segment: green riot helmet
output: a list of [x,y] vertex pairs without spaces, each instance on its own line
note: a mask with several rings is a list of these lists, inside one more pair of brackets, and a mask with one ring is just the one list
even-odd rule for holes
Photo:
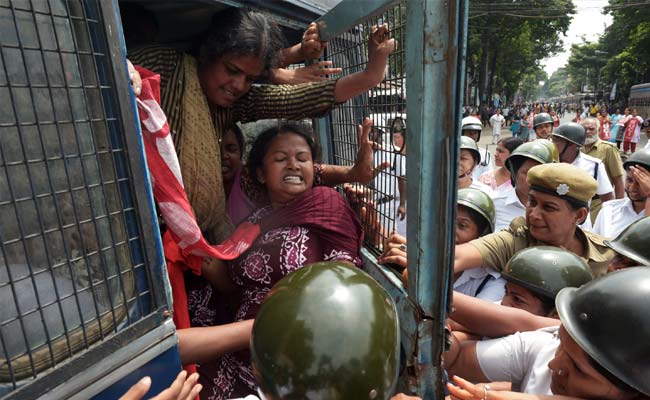
[[518,252],[507,263],[501,274],[504,279],[523,287],[538,295],[553,301],[560,290],[566,287],[579,287],[593,279],[590,268],[586,262],[574,253],[557,247],[545,246],[526,248]]
[[338,262],[322,262],[306,266],[288,275],[275,285],[260,308],[254,323],[250,344],[253,370],[260,390],[267,399],[389,399],[393,393],[398,377],[400,351],[398,318],[395,304],[387,292],[368,274],[353,266]]
[[547,113],[544,112],[536,114],[535,115],[533,119],[533,128],[536,128],[537,126],[549,123],[552,124],[554,123],[553,118]]
[[494,231],[495,209],[492,199],[484,192],[480,190],[472,188],[458,189],[458,198],[457,200],[458,204],[468,207],[478,213],[488,224],[484,232],[481,233],[481,236],[488,234]]
[[646,169],[646,170],[650,171],[650,149],[640,149],[631,155],[623,164],[625,171],[631,166],[639,166]]
[[650,269],[643,267],[633,267],[610,273],[579,288],[566,288],[559,293],[556,299],[556,308],[564,328],[580,347],[598,364],[624,383],[650,397],[650,339],[650,309],[643,299],[650,299]]
[[604,243],[609,247],[618,253],[636,262],[640,265],[650,266],[650,217],[644,217],[632,223],[626,228],[613,240],[605,240]]
[[461,133],[464,131],[478,131],[478,137],[476,141],[480,141],[480,138],[482,129],[482,125],[481,120],[473,116],[468,116],[462,119],[461,128]]
[[510,173],[512,186],[515,186],[516,182],[516,175],[518,170],[524,162],[526,158],[536,161],[542,164],[557,162],[559,162],[559,158],[557,146],[547,139],[539,139],[534,141],[524,143],[514,150],[505,161],[505,166]]
[[469,137],[465,136],[461,136],[461,142],[460,149],[470,150],[475,161],[475,167],[479,164],[481,160],[481,155],[477,144],[474,140]]
[[583,147],[585,143],[586,135],[584,127],[580,124],[572,122],[568,122],[561,125],[553,131],[553,135],[560,137],[580,147]]

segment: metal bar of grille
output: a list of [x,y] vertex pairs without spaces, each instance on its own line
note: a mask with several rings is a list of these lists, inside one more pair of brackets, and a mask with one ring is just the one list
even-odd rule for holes
[[[375,232],[368,215],[363,222],[367,231],[374,232],[366,236],[366,245],[378,252],[382,241],[393,231],[406,235],[405,224],[395,216],[399,202],[398,183],[405,173],[403,166],[405,154],[401,154],[399,149],[394,147],[393,138],[397,126],[396,119],[406,123],[405,101],[404,47],[402,45],[390,56],[388,73],[384,82],[366,94],[351,100],[333,110],[330,121],[332,136],[333,153],[329,161],[341,165],[353,165],[358,147],[357,126],[368,115],[374,122],[375,140],[382,142],[383,148],[375,152],[375,165],[379,166],[383,162],[390,163],[389,167],[382,171],[369,187],[361,188],[376,206],[373,212],[379,219],[381,229]],[[386,10],[378,16],[367,18],[361,24],[353,26],[343,33],[330,39],[327,56],[336,66],[342,67],[345,75],[363,70],[367,63],[367,42],[373,26],[384,23],[388,24],[390,34],[398,40],[404,39],[405,21],[405,7],[400,4]],[[329,14],[321,19],[330,23],[334,18]],[[346,16],[346,22],[355,18]],[[330,24],[326,30],[334,29]],[[402,130],[402,138],[406,132]]]
[[[0,386],[16,388],[19,380],[39,376],[41,372],[151,313],[151,277],[145,266],[133,184],[134,172],[127,154],[123,123],[117,103],[116,90],[100,6],[97,0],[57,2],[30,1],[0,3],[1,34],[0,39],[0,94],[5,100],[0,106],[0,219],[0,295],[4,301],[0,306]],[[145,279],[135,286],[137,273]]]

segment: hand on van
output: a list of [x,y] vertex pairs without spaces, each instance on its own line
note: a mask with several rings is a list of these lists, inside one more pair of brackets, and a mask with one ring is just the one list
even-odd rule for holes
[[126,59],[127,66],[130,82],[132,86],[135,96],[139,96],[141,92],[142,81],[139,73],[134,67],[130,60]]
[[[159,394],[150,400],[192,400],[197,397],[203,386],[198,384],[199,374],[195,373],[188,377],[186,371],[181,371],[169,388],[165,389]],[[139,400],[143,398],[149,390],[152,383],[151,378],[147,376],[143,378],[131,387],[119,400]]]

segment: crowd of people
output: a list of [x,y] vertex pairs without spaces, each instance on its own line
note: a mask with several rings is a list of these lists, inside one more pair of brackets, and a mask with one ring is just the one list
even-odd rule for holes
[[[380,84],[389,56],[396,46],[385,25],[374,27],[368,42],[368,61],[365,70],[335,79],[324,79],[333,69],[286,74],[281,67],[306,58],[317,58],[324,49],[314,24],[308,27],[299,45],[282,48],[278,26],[260,13],[232,9],[217,15],[194,53],[159,47],[129,48],[133,88],[137,94],[146,71],[159,75],[160,101],[172,138],[183,188],[202,237],[212,244],[235,244],[216,256],[197,256],[186,249],[199,238],[186,239],[174,234],[179,222],[170,218],[166,203],[158,202],[166,260],[182,270],[179,280],[172,279],[180,358],[186,369],[199,375],[181,374],[165,398],[193,398],[199,390],[202,399],[307,398],[317,392],[317,398],[386,398],[393,394],[399,368],[399,338],[396,311],[389,296],[361,272],[361,250],[364,234],[384,250],[378,261],[406,269],[406,237],[381,224],[378,214],[392,213],[406,232],[405,124],[392,124],[394,150],[387,161],[376,157],[378,145],[369,118],[359,125],[359,146],[355,165],[346,167],[319,163],[315,136],[306,125],[292,122],[279,124],[257,134],[247,158],[245,139],[238,124],[270,117],[292,121],[321,116],[340,104]],[[519,399],[529,395],[598,399],[650,399],[649,354],[650,314],[639,300],[648,294],[650,270],[650,256],[644,240],[650,233],[650,149],[635,149],[643,120],[634,113],[616,120],[628,156],[624,162],[611,137],[619,138],[606,111],[561,125],[564,108],[539,105],[468,111],[461,130],[454,272],[454,310],[448,322],[453,344],[444,356],[444,368],[455,377],[448,387],[450,399]],[[345,197],[333,187],[343,184],[371,184],[385,168],[393,181],[390,195],[375,196],[348,185]],[[494,156],[477,145],[486,127],[491,127]],[[150,382],[140,382],[124,399],[143,395]],[[511,134],[501,138],[502,128],[510,126]],[[179,292],[186,301],[176,301]],[[395,399],[411,398],[401,393]]]

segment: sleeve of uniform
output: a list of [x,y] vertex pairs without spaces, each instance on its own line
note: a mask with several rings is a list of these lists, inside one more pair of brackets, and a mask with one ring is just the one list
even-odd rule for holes
[[234,105],[234,116],[236,120],[244,123],[269,118],[282,118],[292,120],[298,120],[306,118],[318,118],[330,111],[335,104],[334,89],[336,83],[335,80],[294,85],[253,85],[247,94]]
[[507,262],[515,253],[517,249],[517,241],[513,234],[512,230],[509,228],[474,240],[470,242],[481,254],[483,261],[483,266],[493,269],[500,272]]
[[482,371],[489,381],[509,381],[518,386],[527,374],[532,366],[539,350],[547,343],[546,337],[541,335],[549,335],[549,334],[536,331],[519,333],[512,335],[497,339],[480,341],[476,343],[476,353],[478,362]]
[[624,172],[619,152],[614,146],[610,146],[606,154],[606,163],[609,175],[613,178],[620,177],[618,176],[623,176]]
[[604,163],[600,162],[598,165],[598,170],[597,185],[598,183],[597,194],[599,195],[603,195],[614,191],[613,187],[609,179],[605,168]]

